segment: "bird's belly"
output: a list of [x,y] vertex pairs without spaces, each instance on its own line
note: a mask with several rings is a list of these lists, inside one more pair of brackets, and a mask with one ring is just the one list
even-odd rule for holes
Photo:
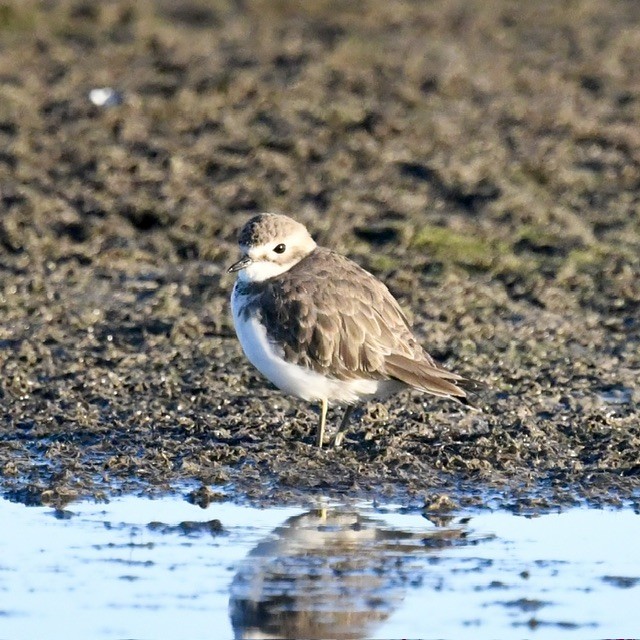
[[359,379],[344,381],[335,379],[301,366],[285,361],[282,352],[268,340],[265,327],[254,317],[247,318],[239,312],[239,305],[233,304],[233,313],[235,329],[244,352],[249,361],[273,384],[286,393],[308,401],[316,401],[326,399],[332,403],[354,403],[364,400],[387,397],[404,386],[396,381],[384,380]]

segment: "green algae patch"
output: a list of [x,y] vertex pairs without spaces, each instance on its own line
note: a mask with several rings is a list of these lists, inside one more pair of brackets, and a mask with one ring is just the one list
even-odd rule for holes
[[411,246],[418,249],[424,249],[430,256],[436,260],[459,265],[469,269],[487,271],[493,268],[509,251],[508,245],[502,242],[489,240],[480,236],[458,232],[445,227],[427,224],[421,227],[414,236],[411,242]]
[[24,6],[5,2],[0,2],[0,31],[9,32],[21,32],[28,29],[32,29],[36,23],[36,9],[27,2]]

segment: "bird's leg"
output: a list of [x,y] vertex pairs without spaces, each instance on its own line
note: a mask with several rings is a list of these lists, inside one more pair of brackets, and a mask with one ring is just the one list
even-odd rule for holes
[[332,440],[332,445],[335,449],[340,446],[344,437],[344,430],[348,424],[355,407],[352,405],[347,405],[341,421],[337,431]]
[[322,401],[320,416],[318,426],[316,444],[320,449],[323,443],[325,426],[328,407],[328,401],[325,397]]

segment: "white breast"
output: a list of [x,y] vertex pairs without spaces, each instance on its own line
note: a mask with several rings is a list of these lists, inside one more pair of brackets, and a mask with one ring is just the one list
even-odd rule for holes
[[284,360],[282,350],[268,340],[265,327],[253,316],[246,318],[240,311],[248,301],[248,297],[237,295],[237,285],[232,293],[232,308],[234,324],[237,335],[246,356],[249,360],[263,375],[284,392],[307,401],[317,401],[326,399],[331,403],[345,403],[352,404],[364,400],[375,398],[384,398],[405,386],[394,381],[381,381],[364,379],[345,381],[337,380]]

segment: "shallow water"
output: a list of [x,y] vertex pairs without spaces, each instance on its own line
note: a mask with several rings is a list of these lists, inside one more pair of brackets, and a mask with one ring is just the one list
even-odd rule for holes
[[431,521],[395,507],[329,505],[313,510],[283,508],[263,510],[225,503],[212,504],[205,511],[178,498],[155,500],[127,497],[106,504],[77,503],[62,511],[0,501],[0,636],[16,638],[41,637],[55,638],[232,637],[446,637],[472,634],[477,639],[519,634],[540,638],[555,638],[559,630],[576,637],[633,636],[640,631],[640,516],[629,510],[614,511],[581,509],[529,518],[501,512],[475,514]]

